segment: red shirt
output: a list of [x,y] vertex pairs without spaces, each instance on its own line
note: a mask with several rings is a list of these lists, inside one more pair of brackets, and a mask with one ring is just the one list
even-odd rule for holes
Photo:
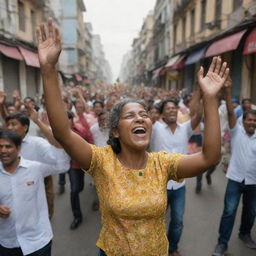
[[[76,122],[72,130],[80,136],[89,143],[91,144],[95,143],[93,141],[93,138],[91,133],[89,129],[90,128],[86,129],[81,123]],[[78,163],[73,160],[71,160],[71,168],[76,169],[81,169],[81,168]]]

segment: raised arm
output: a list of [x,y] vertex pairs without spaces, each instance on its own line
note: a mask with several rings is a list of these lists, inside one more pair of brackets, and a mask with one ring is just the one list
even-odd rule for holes
[[202,118],[203,112],[203,108],[201,100],[201,93],[200,88],[197,84],[196,90],[194,91],[190,105],[191,124],[191,126],[193,130],[198,126]]
[[5,104],[6,102],[6,93],[2,91],[0,91],[0,112],[3,120],[4,119],[5,119],[8,114],[7,111]]
[[62,148],[62,147],[54,137],[52,131],[50,127],[45,124],[39,119],[38,114],[35,109],[34,109],[32,105],[28,105],[29,118],[37,125],[42,133],[51,145],[55,146],[57,148]]
[[220,124],[218,110],[218,103],[217,94],[223,86],[228,76],[229,72],[226,61],[222,64],[222,60],[218,57],[214,57],[208,72],[204,78],[203,76],[204,70],[202,66],[198,73],[198,80],[202,93],[204,112],[205,121],[204,136],[204,140],[202,150],[203,151],[196,154],[188,155],[182,158],[179,164],[178,169],[178,177],[181,178],[192,177],[197,175],[201,173],[219,162],[221,149],[221,141]]
[[56,66],[61,50],[61,37],[59,29],[52,24],[52,20],[48,19],[47,29],[43,23],[37,28],[38,48],[39,59],[41,68],[41,73],[43,81],[44,94],[45,96],[46,108],[53,134],[56,139],[71,157],[73,159],[78,162],[82,169],[88,169],[90,166],[92,155],[92,151],[90,145],[78,135],[71,130],[70,124],[65,111],[58,80],[58,74],[56,70]]
[[230,77],[230,75],[227,79],[226,83],[225,81],[224,93],[226,104],[227,109],[228,117],[229,128],[232,129],[236,124],[236,117],[232,103],[232,95],[231,91],[232,85],[232,81]]

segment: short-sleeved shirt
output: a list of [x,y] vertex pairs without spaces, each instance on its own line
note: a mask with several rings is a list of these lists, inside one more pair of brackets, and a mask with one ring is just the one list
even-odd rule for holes
[[[177,123],[177,126],[173,134],[173,132],[172,132],[166,123],[164,123],[156,122],[153,126],[153,130],[151,138],[150,147],[150,151],[154,152],[158,152],[162,150],[166,151],[169,153],[176,153],[187,154],[188,150],[188,142],[193,133],[193,131],[191,126],[191,122],[190,120],[181,124]],[[167,189],[172,190],[172,189],[176,190],[180,188],[185,185],[185,181],[182,183],[178,183],[174,181],[170,180],[167,185]]]
[[240,182],[244,181],[246,185],[256,185],[256,132],[251,136],[247,135],[243,125],[241,125],[237,122],[234,128],[230,130],[231,140],[231,157],[226,177],[230,179],[235,181]]
[[101,148],[91,145],[93,153],[90,169],[87,171],[94,179],[99,198],[102,217],[102,228],[97,245],[109,256],[139,256],[143,255],[152,256],[168,256],[168,241],[166,236],[165,219],[165,215],[167,204],[166,186],[169,179],[178,181],[177,176],[177,168],[179,161],[183,156],[182,154],[169,154],[165,152],[153,153],[148,153],[148,158],[146,168],[139,170],[129,169],[121,164],[110,146],[106,146]]

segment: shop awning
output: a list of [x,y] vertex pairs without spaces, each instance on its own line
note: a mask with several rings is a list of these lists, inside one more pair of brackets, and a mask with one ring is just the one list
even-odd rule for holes
[[75,74],[75,78],[77,82],[81,82],[83,79],[81,75],[79,74]]
[[205,57],[209,57],[219,55],[226,52],[236,50],[240,42],[240,41],[247,30],[242,30],[244,31],[241,31],[232,35],[225,37],[212,43],[205,53]]
[[0,44],[0,52],[6,56],[10,58],[16,59],[17,60],[21,60],[19,61],[23,60],[23,58],[19,51],[16,47],[9,46],[2,44]]
[[185,59],[186,55],[182,55],[184,56],[180,56],[180,58],[175,62],[176,63],[172,65],[171,69],[182,69],[185,65]]
[[29,50],[26,49],[22,47],[19,47],[19,49],[21,53],[25,60],[26,65],[38,68],[40,68],[39,60],[38,58],[38,54]]
[[169,67],[170,67],[177,62],[177,61],[180,57],[180,55],[175,55],[177,56],[171,57],[168,61],[168,63],[164,66],[168,68]]
[[163,67],[159,68],[153,71],[152,79],[155,80],[157,79],[162,68]]
[[245,55],[255,53],[256,53],[256,28],[254,28],[249,35],[246,40],[245,43],[243,51],[244,56]]
[[188,65],[193,64],[199,61],[204,57],[204,54],[207,47],[206,46],[202,48],[201,48],[190,53],[187,58],[185,62],[185,65]]

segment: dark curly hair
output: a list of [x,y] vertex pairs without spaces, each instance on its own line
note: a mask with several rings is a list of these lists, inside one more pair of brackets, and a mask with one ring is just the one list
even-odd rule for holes
[[110,113],[109,120],[109,128],[110,126],[109,138],[107,142],[107,144],[111,146],[113,151],[117,154],[119,154],[121,151],[121,145],[119,139],[114,136],[114,132],[118,127],[119,122],[122,111],[124,106],[129,103],[136,103],[140,104],[147,112],[147,107],[144,101],[138,99],[126,98],[115,104]]

